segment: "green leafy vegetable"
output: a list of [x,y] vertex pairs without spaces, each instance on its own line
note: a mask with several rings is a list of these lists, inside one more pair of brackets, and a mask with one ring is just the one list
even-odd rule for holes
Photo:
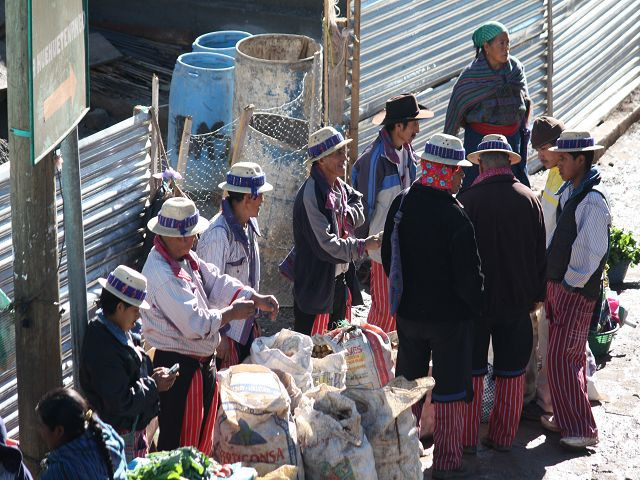
[[210,480],[215,478],[214,472],[221,466],[193,447],[185,447],[168,452],[158,452],[147,455],[146,461],[140,464],[133,470],[128,473],[128,480]]
[[608,262],[610,268],[624,261],[629,261],[631,265],[637,265],[640,261],[640,245],[637,240],[633,237],[633,233],[613,226],[610,233],[610,248]]

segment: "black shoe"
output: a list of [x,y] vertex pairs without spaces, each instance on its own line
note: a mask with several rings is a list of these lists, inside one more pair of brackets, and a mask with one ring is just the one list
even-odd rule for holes
[[526,405],[524,407],[522,411],[521,418],[523,420],[538,422],[541,416],[547,414],[534,400]]

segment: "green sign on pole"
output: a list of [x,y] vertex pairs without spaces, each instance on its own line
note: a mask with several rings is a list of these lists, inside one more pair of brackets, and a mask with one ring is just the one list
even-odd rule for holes
[[34,165],[61,142],[79,122],[88,110],[89,101],[87,32],[88,32],[86,0],[29,0],[29,56],[31,67],[29,76],[30,114],[30,130],[27,134],[31,139],[31,158]]

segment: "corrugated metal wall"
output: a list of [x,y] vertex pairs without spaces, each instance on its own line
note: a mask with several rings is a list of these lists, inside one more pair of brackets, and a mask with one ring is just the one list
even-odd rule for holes
[[[370,117],[382,108],[386,99],[401,92],[417,92],[419,100],[436,113],[434,119],[422,122],[422,130],[414,143],[419,149],[431,135],[442,130],[453,83],[464,67],[473,60],[475,53],[471,40],[472,33],[477,26],[488,20],[497,20],[506,24],[511,33],[512,53],[523,62],[533,103],[533,116],[547,112],[547,2],[543,0],[523,0],[462,2],[449,0],[361,0],[361,69],[359,147],[360,152],[373,140],[379,128],[371,124]],[[640,83],[640,11],[637,0],[564,0],[554,2],[554,70],[553,80],[554,114],[571,126],[580,125],[591,128],[632,89]]]
[[[119,264],[133,265],[137,258],[143,239],[144,227],[142,217],[145,203],[149,194],[148,186],[150,157],[149,153],[149,113],[145,111],[79,142],[80,154],[83,215],[86,257],[87,284],[93,289],[97,284],[97,279],[106,275]],[[2,355],[2,372],[0,376],[0,415],[4,418],[11,437],[17,433],[17,401],[15,367],[15,349],[11,315],[0,315],[0,351]],[[9,297],[13,298],[13,258],[11,240],[11,226],[9,164],[0,165],[0,286]],[[69,382],[71,373],[71,343],[68,313],[63,316],[61,325],[63,360],[63,374]],[[66,254],[63,254],[60,271],[60,304],[68,312],[68,300],[66,269]],[[62,201],[59,188],[57,199],[59,230],[59,244],[62,245],[64,233],[63,226]],[[89,303],[93,302],[94,296],[89,294]]]
[[636,0],[565,0],[554,2],[554,73],[553,78],[554,114],[565,121],[570,128],[582,125],[591,128],[618,103],[640,84],[640,2]]

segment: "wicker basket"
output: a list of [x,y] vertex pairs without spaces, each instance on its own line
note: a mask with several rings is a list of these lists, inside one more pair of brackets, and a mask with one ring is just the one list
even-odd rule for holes
[[598,333],[594,332],[590,332],[588,338],[589,346],[592,352],[595,357],[602,357],[606,355],[609,351],[613,338],[619,329],[619,326],[615,326],[617,327],[607,332]]

